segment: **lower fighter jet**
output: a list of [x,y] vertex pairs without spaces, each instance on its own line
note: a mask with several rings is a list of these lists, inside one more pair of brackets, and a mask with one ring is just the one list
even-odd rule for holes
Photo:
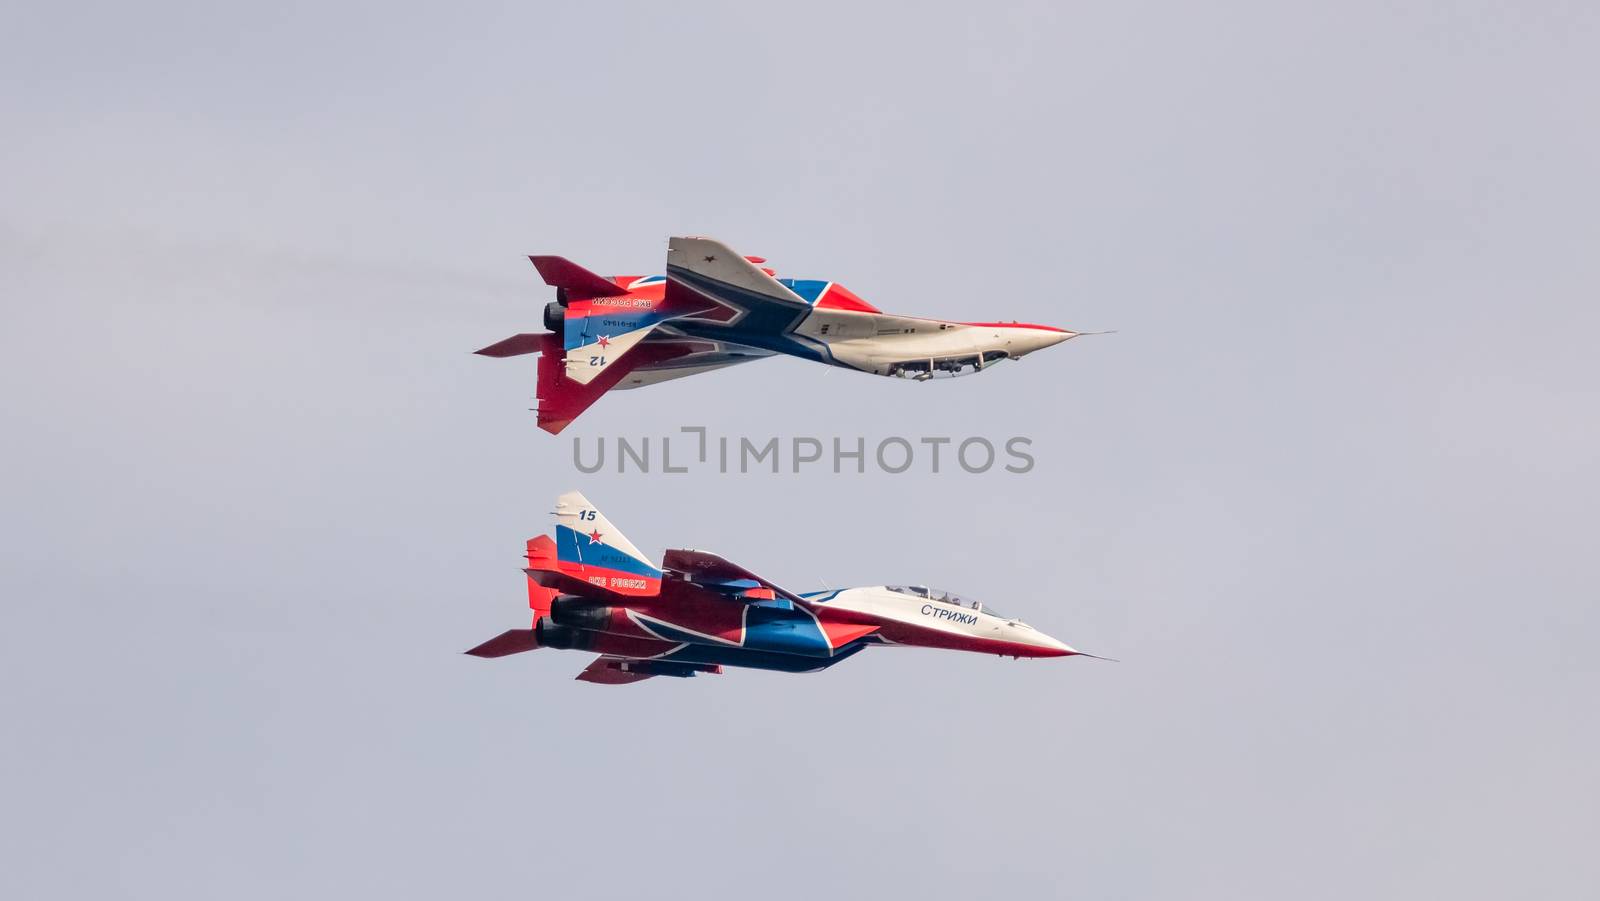
[[658,569],[581,494],[573,491],[558,498],[556,539],[540,536],[527,541],[527,579],[532,628],[509,630],[465,653],[490,659],[544,647],[590,651],[600,655],[576,678],[603,684],[625,684],[657,676],[689,677],[731,666],[791,672],[819,672],[873,645],[933,647],[1015,657],[1064,657],[1083,653],[981,603],[921,586],[877,586],[794,594],[714,554],[693,550],[667,550]]
[[672,237],[669,244],[666,275],[601,277],[557,255],[529,257],[547,284],[557,288],[556,300],[545,307],[544,323],[551,333],[518,334],[475,352],[496,358],[539,352],[537,386],[539,427],[553,434],[559,432],[609,390],[639,387],[781,354],[883,376],[922,379],[979,372],[1003,360],[1016,359],[1084,333],[1047,326],[1012,322],[959,322],[886,315],[839,284],[825,280],[777,278],[760,257],[747,257],[710,238]]

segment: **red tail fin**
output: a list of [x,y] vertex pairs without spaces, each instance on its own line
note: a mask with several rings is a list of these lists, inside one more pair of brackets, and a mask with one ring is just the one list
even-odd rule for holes
[[661,343],[644,342],[608,366],[589,383],[581,383],[566,376],[564,354],[560,338],[553,334],[539,335],[543,343],[538,363],[537,394],[538,400],[538,427],[556,435],[628,374],[638,368],[688,354],[693,349],[681,342]]
[[564,290],[569,299],[586,299],[600,297],[620,296],[628,293],[627,289],[560,256],[530,256],[529,258],[547,284]]
[[[527,580],[529,604],[534,628],[509,630],[465,652],[469,655],[485,658],[495,658],[533,650],[540,647],[537,635],[537,626],[540,619],[550,613],[551,602],[560,593],[555,589],[545,587],[536,582],[530,573]],[[530,569],[538,569],[553,564],[557,555],[557,549],[553,540],[546,535],[527,540],[526,555]]]
[[[543,535],[527,540],[526,555],[529,570],[554,569],[557,552],[555,542],[548,536]],[[530,574],[527,580],[528,586],[529,607],[532,611],[532,619],[536,624],[540,617],[549,615],[552,600],[560,593],[555,589],[542,586]]]

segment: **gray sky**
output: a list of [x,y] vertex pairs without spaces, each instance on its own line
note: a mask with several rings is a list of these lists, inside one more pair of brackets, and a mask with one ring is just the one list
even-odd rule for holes
[[[41,4],[10,9],[0,45],[0,285],[5,309],[0,662],[0,895],[28,898],[541,895],[556,897],[1068,896],[1091,898],[1589,898],[1600,881],[1600,812],[1595,511],[1600,498],[1600,217],[1600,12],[1583,3],[974,4],[948,13],[817,2],[765,13],[747,3],[524,6]],[[836,279],[891,312],[1120,329],[958,382],[912,385],[779,360],[605,399],[572,432],[657,436],[696,423],[729,435],[1030,435],[1039,465],[1029,475],[576,475],[569,443],[534,428],[532,364],[466,353],[535,323],[548,293],[521,255],[557,252],[604,272],[654,271],[679,233],[713,234],[793,275]],[[1117,664],[875,650],[820,676],[747,673],[608,689],[571,682],[586,657],[552,650],[489,663],[458,652],[525,619],[520,548],[566,489],[581,488],[642,548],[708,547],[793,588],[920,580],[977,595]]]

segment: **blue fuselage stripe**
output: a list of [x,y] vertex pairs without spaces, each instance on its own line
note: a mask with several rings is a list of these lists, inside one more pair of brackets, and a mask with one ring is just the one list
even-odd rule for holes
[[803,672],[830,667],[862,650],[866,645],[861,642],[855,642],[830,657],[812,657],[741,648],[690,644],[661,658],[677,662],[711,664],[789,672]]
[[824,344],[795,336],[791,333],[812,311],[811,306],[801,301],[789,302],[730,285],[677,267],[669,267],[670,277],[702,293],[747,312],[737,323],[730,325],[676,319],[672,324],[686,334],[710,340],[724,340],[820,362],[832,362]]

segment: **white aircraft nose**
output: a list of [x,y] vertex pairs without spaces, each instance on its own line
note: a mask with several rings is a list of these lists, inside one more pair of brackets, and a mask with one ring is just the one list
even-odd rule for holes
[[1080,652],[1063,642],[1039,632],[1035,637],[1035,643],[1039,645],[1044,652],[1041,656],[1064,656],[1080,654]]
[[1076,332],[1044,326],[1011,327],[1008,331],[1007,338],[1011,356],[1015,358],[1061,343],[1073,337],[1078,336]]

